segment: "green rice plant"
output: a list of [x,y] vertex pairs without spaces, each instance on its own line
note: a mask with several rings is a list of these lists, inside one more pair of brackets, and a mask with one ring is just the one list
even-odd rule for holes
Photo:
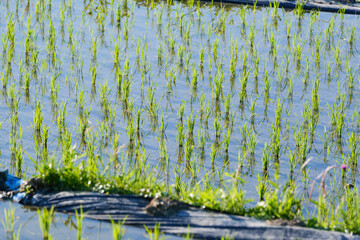
[[297,63],[298,67],[301,63],[302,52],[304,47],[304,44],[301,44],[301,39],[299,44],[298,42],[295,47],[296,65]]
[[[60,138],[62,138],[64,131],[65,133],[66,127],[66,123],[65,121],[67,113],[66,106],[67,108],[68,101],[66,101],[62,103],[58,109],[57,114],[57,123],[59,135]],[[83,102],[82,104],[84,104]]]
[[188,168],[189,166],[190,161],[191,163],[191,159],[193,152],[194,148],[193,141],[192,139],[185,139],[185,146],[184,151],[187,164]]
[[218,58],[218,53],[219,39],[215,39],[213,45],[213,59],[215,64],[217,64]]
[[97,65],[92,63],[90,65],[90,74],[92,86],[94,87],[96,86],[97,76],[98,75],[97,72]]
[[9,43],[9,46],[12,53],[14,52],[15,48],[15,32],[16,22],[14,18],[13,14],[9,14],[9,11],[6,16],[6,20],[7,24],[6,29],[6,37]]
[[293,175],[294,173],[295,167],[297,162],[296,161],[296,154],[293,150],[292,152],[288,147],[288,151],[289,165],[290,177],[290,181],[294,181]]
[[345,98],[344,96],[340,94],[338,102],[334,102],[332,108],[328,103],[329,111],[330,109],[329,117],[332,124],[335,130],[336,135],[338,139],[338,141],[341,141],[342,134],[345,124]]
[[235,43],[233,39],[231,39],[231,41],[230,48],[231,46],[230,55],[230,59],[229,57],[230,65],[230,73],[231,77],[234,77],[235,75],[237,65],[238,57],[238,45],[236,40]]
[[92,32],[89,27],[89,38],[90,36],[89,51],[90,49],[92,63],[96,63],[97,59],[98,49],[98,44],[99,46],[97,39],[95,39]]
[[238,167],[235,174],[235,177],[238,178],[242,175],[242,173],[244,165],[244,161],[246,157],[246,151],[242,149],[239,149],[238,156]]
[[75,58],[78,54],[78,50],[77,52],[78,46],[78,41],[76,41],[77,37],[77,32],[74,37],[72,31],[73,31],[72,26],[73,28],[73,23],[71,23],[70,26],[68,25],[69,30],[67,31],[71,32],[71,36],[69,33],[69,43],[72,59],[73,62]]
[[76,239],[78,240],[82,240],[83,239],[82,235],[83,229],[82,231],[83,227],[83,221],[84,215],[82,206],[81,205],[79,213],[75,208],[75,212],[77,227],[77,235]]
[[116,74],[118,70],[119,70],[120,66],[120,49],[121,39],[119,36],[117,39],[113,38],[114,42],[113,60],[114,64],[114,67]]
[[200,47],[199,54],[200,67],[202,68],[203,67],[204,59],[204,54],[205,48],[203,45],[201,49]]
[[292,75],[289,79],[288,86],[288,98],[290,103],[292,102],[293,94],[293,77]]
[[309,28],[310,35],[311,34],[313,33],[313,29],[315,21],[316,21],[316,17],[318,16],[318,12],[314,11],[312,11],[311,14]]
[[[316,79],[313,85],[312,92],[312,97],[311,95],[312,103],[312,108],[315,113],[319,110],[319,87],[320,77],[319,74],[316,78]],[[311,116],[313,116],[312,114]]]
[[15,215],[14,217],[15,210],[11,204],[8,209],[4,208],[4,221],[2,217],[1,220],[1,221],[3,225],[5,230],[7,233],[12,232],[14,231],[15,219]]
[[[184,35],[183,33],[183,38],[185,42],[185,46],[187,50],[188,49],[190,48],[190,44],[192,36],[190,33],[190,25],[192,25],[188,23],[185,28]],[[186,55],[189,56],[189,55],[190,54]]]
[[4,90],[8,89],[7,88],[8,83],[10,75],[9,70],[10,69],[6,68],[4,73],[1,74],[0,79],[2,83],[3,89]]
[[[193,239],[193,234],[191,234],[191,230],[189,225],[187,231],[186,235],[184,235],[182,236],[184,240],[189,240]],[[199,4],[199,1],[198,2]]]
[[155,93],[157,86],[158,83],[154,84],[155,83],[151,82],[149,87],[148,88],[148,94],[147,98],[148,108],[149,113],[152,118],[155,119],[157,118],[159,108],[158,105],[157,101],[155,99]]
[[323,137],[319,136],[321,140],[323,143],[324,149],[323,147],[324,156],[324,160],[327,161],[327,157],[329,153],[330,147],[329,145],[331,140],[329,134],[329,133],[324,126],[324,132]]
[[183,45],[179,44],[178,45],[178,57],[180,61],[180,62],[181,67],[183,65],[184,55],[185,49]]
[[[169,159],[169,155],[167,151],[167,148],[166,143],[163,139],[159,138],[158,137],[159,151],[159,157],[161,164],[164,169],[168,169],[169,163],[168,165]],[[169,175],[167,171],[165,176],[167,183],[169,179]]]
[[17,233],[13,232],[12,239],[13,240],[20,240],[20,236],[21,226],[19,226]]
[[256,35],[256,30],[255,26],[251,25],[249,33],[249,41],[248,41],[250,48],[251,51],[253,51],[255,46],[254,43]]
[[[171,52],[174,52],[175,51],[175,47],[176,41],[174,32],[171,31],[169,34],[168,39],[168,47]],[[178,47],[179,49],[181,45],[178,45]],[[183,58],[178,57],[181,59]],[[182,55],[183,57],[183,52]]]
[[296,15],[299,20],[303,17],[304,13],[304,3],[302,1],[298,0],[297,0],[296,5],[296,10],[295,8]]
[[282,104],[280,99],[278,99],[278,100],[275,112],[275,127],[279,128],[280,130],[281,126],[281,120],[282,112],[283,104]]
[[348,86],[349,89],[353,89],[354,87],[354,78],[355,78],[354,74],[353,69],[350,65],[346,65],[347,72]]
[[88,129],[88,133],[85,137],[85,152],[87,157],[86,162],[82,162],[82,164],[86,164],[89,172],[91,173],[95,173],[100,165],[102,165],[102,157],[101,159],[98,153],[100,149],[99,148],[99,141],[97,137],[98,132],[96,132],[92,129]]
[[270,51],[269,49],[270,54],[272,54],[276,44],[274,36],[274,32],[272,30],[268,35],[267,39],[270,44]]
[[210,157],[212,165],[212,168],[214,168],[215,161],[218,150],[218,146],[217,141],[214,141],[212,145],[211,146],[210,151],[211,149],[210,153]]
[[161,65],[163,59],[164,51],[164,45],[165,45],[164,41],[159,41],[158,46],[158,63]]
[[27,32],[26,30],[25,41],[25,60],[28,65],[29,62],[30,54],[34,38],[34,35],[36,31],[36,27],[35,29],[32,28],[31,23],[32,17],[30,13],[27,18],[26,26]]
[[208,72],[210,77],[212,70],[212,59],[211,61],[212,57],[211,59],[211,54],[212,53],[208,52]]
[[225,153],[227,153],[229,148],[230,142],[231,130],[231,128],[227,128],[226,134],[224,131],[223,136],[223,145]]
[[306,130],[302,130],[300,137],[299,145],[299,149],[300,157],[303,161],[304,163],[310,150],[309,146],[308,145],[308,136],[309,136],[307,131]]
[[218,16],[218,31],[222,32],[220,33],[225,33],[226,29],[226,25],[229,14],[230,13],[223,8],[221,8],[221,9]]
[[39,208],[37,211],[39,219],[39,224],[43,237],[43,239],[52,239],[52,236],[50,235],[50,231],[52,219],[54,214],[54,207],[50,208],[51,209],[43,208],[42,212]]
[[357,169],[358,163],[358,159],[360,155],[360,152],[356,149],[358,149],[358,137],[353,133],[355,132],[351,132],[351,134],[348,133],[348,139],[347,144],[350,151],[349,156],[350,167],[354,169]]
[[160,230],[160,223],[156,223],[153,229],[153,230],[149,228],[145,225],[144,226],[145,229],[147,234],[146,237],[151,240],[160,240],[165,239],[164,235],[163,237]]
[[244,69],[246,69],[246,66],[244,66],[243,72],[241,79],[239,78],[241,85],[241,87],[239,93],[239,99],[241,104],[243,104],[244,103],[247,96],[247,85],[249,77],[249,72],[248,72],[245,70]]
[[327,44],[330,44],[330,42],[333,38],[333,36],[332,35],[335,23],[335,17],[333,16],[330,21],[329,24],[326,25],[324,30],[326,41],[327,39]]
[[168,125],[168,123],[165,124],[165,119],[164,114],[163,112],[159,122],[158,123],[159,136],[161,140],[161,142],[164,142],[164,140],[166,137],[166,129]]
[[183,123],[183,119],[185,108],[185,101],[183,100],[178,108],[177,114],[178,118],[178,120],[181,122],[179,123]]
[[187,70],[189,70],[190,66],[190,62],[192,55],[193,54],[188,52],[186,56],[186,58],[184,68]]
[[115,222],[115,221],[111,219],[112,228],[113,236],[113,240],[119,240],[123,239],[125,232],[124,224],[126,220],[126,217],[122,222],[118,221],[119,222]]
[[265,70],[264,85],[264,105],[266,106],[268,102],[269,98],[269,94],[271,87],[271,85],[269,77],[267,70]]
[[355,36],[357,24],[355,22],[354,24],[351,28],[350,26],[348,37],[349,35],[348,42],[350,46],[351,49],[354,44],[356,38]]
[[139,142],[140,140],[140,139],[142,135],[142,128],[144,123],[143,116],[142,118],[143,109],[137,108],[136,113],[137,111],[136,118],[136,135]]
[[129,103],[131,98],[130,99],[131,89],[131,80],[132,79],[124,77],[123,82],[121,90],[121,99],[124,103],[126,107],[127,107]]
[[258,186],[256,186],[256,189],[259,196],[259,202],[263,202],[265,199],[265,194],[267,190],[267,182],[268,180],[265,174],[265,177],[261,177],[258,173],[257,177],[258,181]]
[[257,58],[254,63],[254,69],[253,73],[254,75],[255,81],[256,83],[259,76],[259,62],[260,62],[259,58]]
[[104,84],[100,84],[100,93],[99,91],[100,97],[100,107],[103,114],[104,119],[107,121],[109,120],[109,116],[111,111],[111,104],[110,102],[109,97],[111,94],[111,90],[108,90],[108,84],[106,81]]
[[89,118],[92,106],[91,105],[88,109],[84,108],[82,112],[79,112],[79,114],[77,118],[77,129],[79,132],[79,134],[81,139],[81,143],[83,146],[86,142],[86,135],[88,132],[90,128],[90,123]]
[[306,59],[306,68],[303,80],[304,90],[308,89],[307,88],[309,78],[310,72],[310,62],[307,56]]
[[224,70],[219,68],[218,67],[217,75],[216,73],[215,80],[215,86],[212,87],[212,93],[213,99],[217,102],[219,101],[223,94],[223,89],[222,91],[224,79]]
[[343,221],[339,224],[343,225],[340,227],[346,232],[357,234],[359,233],[359,231],[357,227],[360,222],[359,209],[359,196],[358,189],[356,188],[352,190],[348,189],[345,190],[345,201],[343,197],[343,200],[342,204],[344,207],[342,208],[341,215]]
[[127,128],[126,129],[128,137],[129,142],[130,146],[132,144],[135,137],[135,128],[134,123],[132,118],[131,116],[128,120]]
[[231,107],[232,106],[230,100],[231,102],[231,94],[229,93],[226,98],[224,103],[225,119],[226,120],[228,121],[229,120],[229,116]]
[[255,99],[250,99],[250,114],[251,112],[250,120],[251,126],[254,127],[255,125],[256,108],[256,102],[258,98],[258,96],[256,96]]
[[36,94],[35,103],[35,108],[33,114],[33,121],[32,128],[33,128],[35,133],[35,137],[39,135],[40,133],[41,127],[43,123],[44,119],[43,118],[43,107],[40,101],[37,97],[37,95]]
[[240,22],[241,30],[241,34],[244,36],[246,33],[246,9],[247,8],[243,7],[239,10]]
[[213,125],[214,127],[214,131],[215,137],[216,139],[220,138],[222,130],[223,130],[222,122],[221,118],[216,117],[215,116]]
[[342,65],[342,56],[340,47],[340,43],[341,42],[337,41],[336,48],[332,47],[333,55],[335,56],[335,60],[338,67],[341,67]]
[[312,201],[316,206],[316,212],[317,210],[316,218],[313,218],[310,220],[316,222],[310,224],[313,226],[319,227],[323,228],[328,229],[333,229],[332,224],[333,226],[333,221],[335,220],[336,216],[337,213],[331,210],[331,208],[335,208],[336,207],[330,204],[328,205],[326,201],[325,197],[323,194],[319,194],[318,200],[316,201],[312,200]]
[[312,113],[311,115],[310,113],[310,122],[308,126],[308,131],[310,139],[310,145],[312,145],[314,141],[315,129],[316,129],[319,118],[319,114],[318,112],[313,110]]
[[193,73],[192,73],[190,85],[191,85],[191,94],[193,97],[195,93],[198,85],[198,75],[197,70],[195,66],[193,66]]
[[290,39],[290,35],[292,23],[292,20],[288,21],[289,20],[285,19],[286,31],[286,36],[288,40]]
[[65,16],[66,6],[65,8],[65,3],[61,3],[60,6],[60,25],[62,29],[64,28]]
[[249,155],[254,156],[255,152],[255,149],[258,142],[256,138],[255,132],[253,129],[250,134],[250,131],[248,131],[246,132],[248,141],[246,142],[248,143],[246,143],[249,154]]
[[266,143],[265,142],[264,148],[262,154],[262,166],[263,164],[262,168],[263,174],[264,176],[268,176],[269,161],[270,161],[268,153],[268,147]]
[[273,50],[273,57],[274,67],[278,66],[277,65],[276,63],[277,61],[277,55],[279,51],[279,47],[280,46],[276,45]]
[[49,19],[49,34],[46,46],[47,52],[49,57],[50,56],[53,62],[56,52],[56,44],[55,40],[56,38],[55,33],[55,29],[52,23],[51,19]]
[[205,133],[206,133],[204,128],[200,127],[199,131],[198,132],[198,139],[199,147],[201,151],[201,154],[203,155],[205,154],[204,150],[205,152],[206,138]]
[[97,10],[97,14],[96,18],[98,26],[98,29],[99,33],[103,35],[105,30],[105,20],[108,13],[108,9],[106,8],[101,4],[99,4]]
[[184,144],[185,136],[184,125],[182,123],[178,123],[180,124],[176,125],[177,131],[176,139],[179,147],[182,147]]
[[[41,157],[42,161],[47,162],[48,158],[48,147],[49,131],[49,127],[46,127],[44,123],[42,126],[41,133]],[[22,145],[21,145],[20,149],[20,153],[19,151],[18,154],[17,158],[19,162],[22,162],[23,157],[22,150]],[[22,131],[20,128],[20,135],[22,139]]]
[[189,142],[192,144],[194,143],[194,129],[196,121],[197,115],[194,116],[192,112],[189,116],[188,114],[187,120],[188,134],[188,136],[187,137]]
[[321,34],[317,34],[315,38],[315,63],[319,64],[321,59],[320,60],[321,46]]

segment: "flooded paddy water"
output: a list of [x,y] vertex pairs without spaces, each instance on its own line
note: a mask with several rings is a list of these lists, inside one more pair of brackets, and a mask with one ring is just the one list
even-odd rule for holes
[[[164,181],[168,188],[175,185],[190,189],[196,185],[225,189],[236,179],[239,189],[245,192],[245,199],[253,199],[246,206],[254,206],[264,198],[265,192],[296,185],[296,195],[305,200],[303,215],[308,216],[317,207],[307,201],[310,196],[316,201],[326,187],[327,197],[337,206],[347,186],[356,186],[359,180],[358,170],[360,113],[359,108],[359,87],[358,17],[353,15],[305,12],[300,8],[289,12],[276,7],[268,8],[199,2],[155,1],[25,1],[19,0],[1,2],[0,28],[2,33],[0,50],[1,126],[0,157],[1,167],[10,169],[11,173],[27,180],[38,172],[37,165],[55,164],[60,168],[68,164],[93,166],[107,176],[117,176],[128,168],[152,169],[159,181]],[[17,206],[15,214],[35,228],[24,231],[33,232],[38,223],[37,214]],[[331,166],[337,166],[329,170],[322,188],[320,178],[313,184],[321,172]],[[59,232],[53,234],[55,238],[70,229],[61,224]],[[98,225],[92,221],[89,225],[97,229]],[[1,203],[2,208],[8,209],[8,203]],[[58,213],[58,218],[67,216]],[[102,186],[95,187],[101,191]]]

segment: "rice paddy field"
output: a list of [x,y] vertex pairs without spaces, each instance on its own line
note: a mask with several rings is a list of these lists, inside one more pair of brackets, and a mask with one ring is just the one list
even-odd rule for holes
[[[62,0],[17,0],[0,2],[1,45],[0,50],[0,132],[1,168],[9,168],[11,173],[24,179],[37,175],[60,190],[83,190],[110,193],[136,193],[147,197],[168,196],[197,206],[265,219],[300,219],[311,227],[355,233],[360,233],[359,192],[357,186],[359,182],[360,111],[359,106],[360,68],[358,16],[303,11],[301,3],[292,11],[280,9],[276,3],[267,8],[193,1],[86,0],[82,1]],[[9,239],[38,239],[33,234],[45,233],[39,229],[47,220],[38,216],[49,214],[43,211],[29,213],[28,209],[17,206],[14,213],[7,218],[3,215],[4,229],[0,229],[0,234],[7,232]],[[94,239],[115,229],[111,224],[102,223],[106,233],[94,229],[89,237],[80,227],[75,229],[77,239]],[[52,226],[50,233],[56,239],[73,231],[64,223],[58,228]],[[129,238],[152,235],[145,231],[126,227]],[[7,227],[12,215],[17,220],[12,230]],[[83,219],[84,224],[97,227],[99,223]],[[8,213],[12,211],[7,202],[0,206]],[[55,222],[62,218],[68,215],[55,214]],[[74,226],[80,223],[73,216]]]

